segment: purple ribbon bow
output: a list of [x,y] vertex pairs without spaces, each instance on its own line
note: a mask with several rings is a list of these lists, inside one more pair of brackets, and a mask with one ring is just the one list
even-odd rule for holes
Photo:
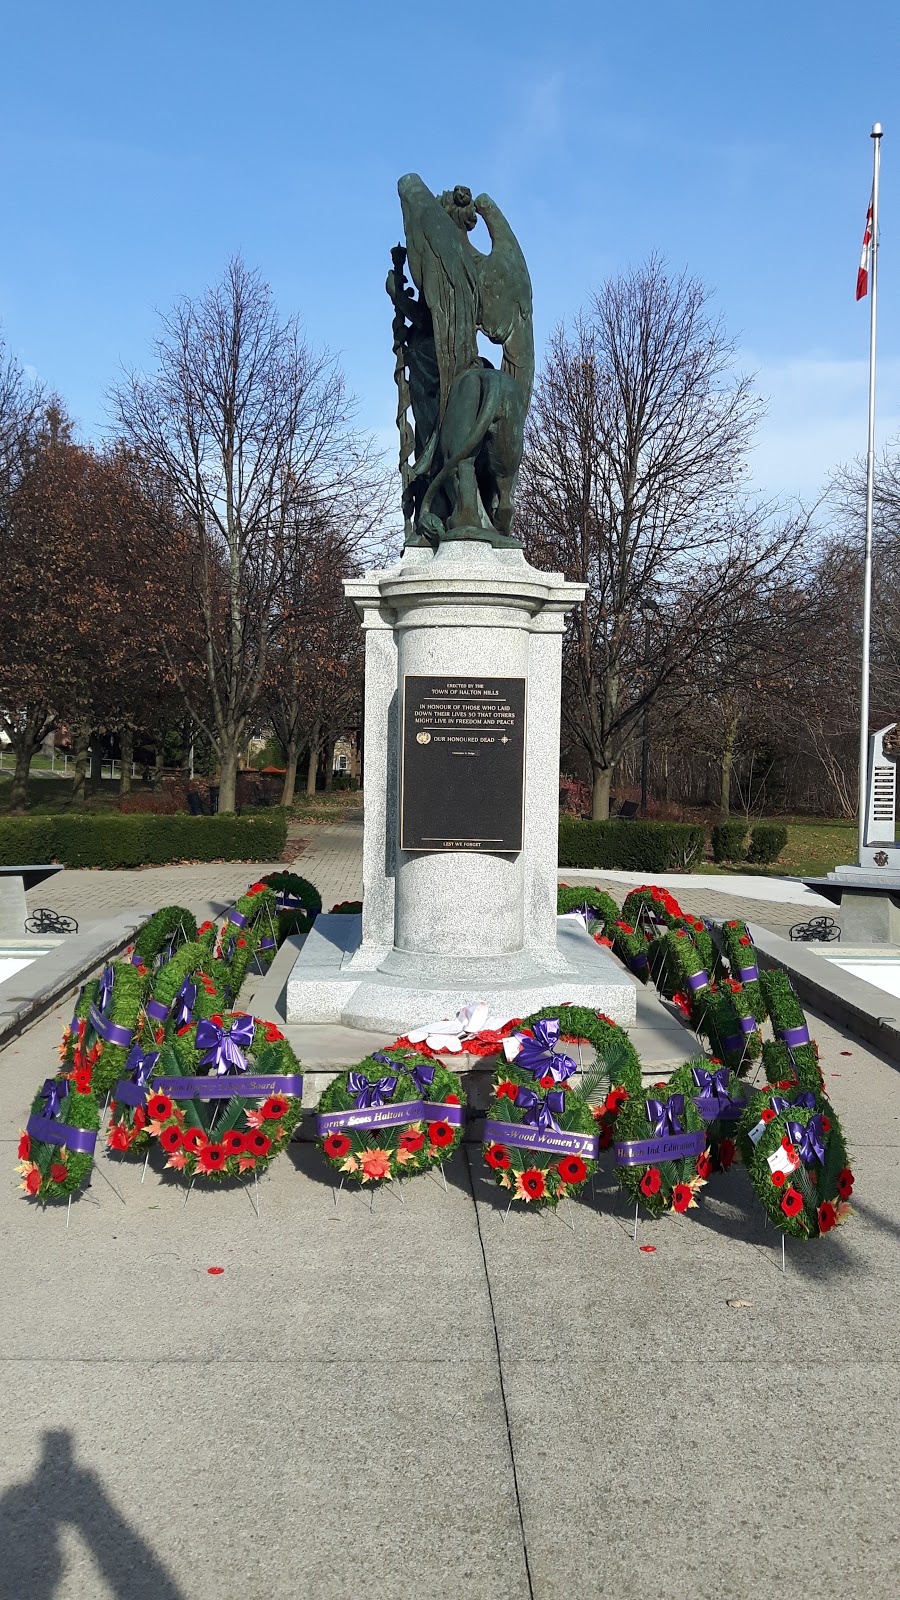
[[174,1004],[175,1009],[174,1022],[176,1029],[192,1023],[194,1019],[193,1013],[198,991],[197,986],[190,978],[186,978],[179,989]]
[[357,1108],[366,1108],[384,1105],[394,1094],[398,1081],[397,1076],[387,1075],[371,1083],[364,1073],[350,1072],[348,1076],[348,1091],[355,1097]]
[[97,1007],[101,1015],[105,1016],[106,1011],[114,986],[114,972],[111,965],[107,965],[102,971],[97,1003]]
[[562,1131],[554,1118],[565,1110],[565,1093],[561,1090],[549,1090],[544,1098],[526,1086],[520,1086],[517,1092],[515,1104],[525,1111],[524,1123],[537,1127],[542,1133]]
[[60,1113],[62,1100],[68,1096],[70,1087],[68,1079],[47,1079],[42,1087],[41,1093],[45,1101],[45,1105],[41,1114],[48,1119],[57,1119]]
[[233,1018],[230,1031],[210,1020],[202,1020],[197,1024],[196,1049],[208,1052],[200,1064],[215,1069],[216,1075],[223,1075],[231,1072],[240,1073],[248,1071],[248,1065],[244,1052],[252,1046],[254,1031],[254,1022],[252,1016],[241,1016]]
[[646,1100],[645,1105],[647,1118],[653,1125],[654,1136],[661,1136],[683,1132],[679,1117],[684,1113],[685,1099],[684,1094],[674,1094],[665,1102],[651,1098]]
[[789,1100],[783,1096],[774,1094],[770,1098],[770,1105],[773,1111],[778,1115],[791,1109],[802,1108],[813,1110],[816,1104],[815,1095],[810,1091],[802,1091]]
[[433,1065],[423,1063],[412,1067],[410,1070],[410,1074],[420,1092],[424,1097],[432,1087],[436,1070]]
[[786,1135],[796,1148],[803,1164],[810,1165],[815,1159],[824,1166],[825,1156],[825,1133],[821,1113],[811,1116],[809,1123],[805,1125],[794,1121],[787,1121],[786,1126]]
[[539,1078],[550,1075],[556,1083],[563,1082],[578,1070],[576,1062],[564,1054],[554,1054],[554,1048],[559,1039],[560,1023],[557,1018],[533,1023],[533,1038],[523,1035],[516,1035],[521,1041],[521,1049],[515,1060],[515,1065]]
[[697,1110],[704,1119],[720,1116],[731,1103],[729,1091],[729,1070],[724,1067],[712,1073],[702,1067],[694,1067],[691,1072],[694,1082],[700,1092],[696,1100]]
[[125,1067],[125,1072],[137,1089],[146,1090],[149,1084],[150,1075],[155,1068],[160,1056],[160,1051],[143,1052],[139,1044],[135,1044],[126,1060]]

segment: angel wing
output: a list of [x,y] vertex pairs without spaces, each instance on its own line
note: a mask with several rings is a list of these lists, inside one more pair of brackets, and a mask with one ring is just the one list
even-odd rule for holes
[[412,173],[400,178],[398,185],[405,227],[408,266],[413,280],[431,311],[440,381],[440,418],[444,415],[451,383],[458,373],[478,364],[475,264],[463,236],[438,200],[417,174]]
[[517,379],[525,393],[526,409],[530,401],[534,378],[534,352],[532,286],[525,258],[517,239],[501,210],[487,194],[481,194],[474,201],[476,211],[484,220],[492,241],[492,251],[486,255],[469,246],[469,252],[477,261],[478,307],[477,312],[480,328],[490,340],[503,346],[503,369]]

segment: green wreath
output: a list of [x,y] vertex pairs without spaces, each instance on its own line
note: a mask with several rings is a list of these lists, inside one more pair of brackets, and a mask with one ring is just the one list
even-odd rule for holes
[[771,969],[761,973],[760,982],[775,1038],[764,1043],[762,1049],[763,1066],[769,1083],[788,1088],[794,1085],[819,1093],[824,1089],[816,1044],[810,1036],[804,1012],[793,990],[788,974],[781,969]]
[[309,932],[316,917],[322,910],[321,896],[313,884],[298,874],[287,872],[273,872],[260,879],[276,893],[278,940],[280,945],[289,935],[304,935]]
[[166,961],[172,959],[180,944],[197,938],[197,926],[194,917],[185,907],[169,906],[160,909],[147,921],[135,939],[131,961],[137,967],[142,965],[149,971],[159,956],[163,956]]
[[760,979],[757,954],[745,921],[741,919],[732,919],[721,924],[720,931],[723,951],[732,979],[741,984],[753,1014],[758,1022],[763,1023],[768,1015],[765,994]]
[[714,1057],[741,1076],[746,1076],[753,1062],[759,1059],[762,1051],[762,1043],[751,1008],[739,985],[726,978],[720,984],[710,983],[698,998],[694,1023],[697,1034],[708,1041]]
[[[206,1051],[201,1062],[207,1073],[180,1072],[179,1037],[163,1046],[146,1095],[147,1129],[167,1154],[166,1166],[191,1179],[200,1178],[213,1182],[260,1173],[285,1149],[302,1115],[302,1083],[299,1059],[275,1026],[239,1013],[225,1018],[218,1031],[223,1038],[234,1034],[234,1020],[242,1018],[252,1026],[252,1036],[238,1048],[245,1068],[218,1075]],[[178,1092],[185,1079],[203,1078],[191,1095]],[[210,1098],[205,1092],[214,1088],[221,1092]]]
[[[613,897],[606,892],[597,888],[562,885],[557,890],[557,915],[566,915],[574,911],[584,909],[588,917],[588,923],[600,923],[605,937],[611,937],[609,930],[614,927],[620,915],[619,909]],[[594,912],[595,916],[590,916],[589,912]]]
[[22,1176],[22,1188],[27,1195],[43,1204],[67,1198],[87,1183],[93,1166],[96,1135],[99,1128],[99,1115],[96,1097],[92,1092],[81,1093],[63,1074],[47,1081],[34,1097],[27,1127],[21,1131],[18,1147],[18,1169]]
[[647,1094],[629,1098],[619,1114],[615,1146],[616,1178],[629,1197],[655,1215],[671,1209],[682,1214],[696,1203],[696,1195],[712,1171],[704,1123],[690,1095],[661,1082]]
[[509,1195],[510,1202],[554,1209],[560,1200],[577,1193],[596,1170],[599,1144],[595,1113],[585,1092],[568,1081],[578,1069],[572,1057],[553,1051],[554,1076],[536,1076],[542,1063],[538,1062],[532,1072],[498,1064],[484,1128],[483,1157],[497,1184]]
[[621,916],[627,921],[637,926],[650,917],[654,923],[672,927],[680,925],[685,915],[677,901],[668,891],[660,887],[651,885],[643,885],[630,890],[623,904]]
[[466,1100],[459,1077],[440,1061],[424,1057],[417,1051],[396,1048],[369,1056],[331,1082],[322,1094],[317,1109],[316,1127],[319,1146],[332,1169],[344,1178],[363,1184],[377,1184],[419,1174],[446,1161],[463,1140]]
[[83,988],[78,998],[72,1023],[65,1032],[61,1052],[63,1061],[68,1065],[76,1064],[76,1053],[80,1058],[79,1065],[92,1067],[92,1089],[98,1096],[108,1094],[121,1075],[140,1023],[147,980],[130,961],[115,961],[106,965],[99,978],[92,979]]
[[706,1129],[707,1143],[706,1159],[698,1158],[700,1177],[707,1178],[712,1171],[728,1171],[739,1153],[737,1134],[738,1125],[747,1101],[748,1088],[738,1074],[715,1060],[687,1060],[668,1079],[668,1089],[690,1098]]
[[[626,1030],[608,1018],[586,1007],[564,1005],[545,1008],[526,1017],[519,1025],[520,1030],[531,1030],[536,1022],[559,1020],[561,1044],[586,1042],[593,1048],[595,1059],[586,1069],[579,1053],[582,1092],[591,1104],[598,1131],[599,1150],[607,1149],[613,1141],[618,1114],[628,1098],[641,1093],[642,1073],[640,1059]],[[600,1094],[606,1095],[603,1103],[594,1104]]]
[[751,1182],[771,1221],[783,1232],[797,1238],[818,1237],[847,1217],[854,1181],[839,1120],[831,1104],[813,1090],[800,1090],[786,1095],[770,1089],[752,1098],[739,1124],[738,1137]]
[[275,892],[262,880],[250,886],[229,911],[220,930],[216,955],[231,971],[230,989],[232,1003],[237,998],[251,961],[256,957],[263,969],[272,963],[277,949],[277,905]]

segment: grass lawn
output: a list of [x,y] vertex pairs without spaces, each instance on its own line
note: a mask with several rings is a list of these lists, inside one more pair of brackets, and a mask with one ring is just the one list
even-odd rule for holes
[[[47,776],[30,776],[27,785],[27,809],[30,814],[58,814],[67,810],[72,806],[73,778],[48,773]],[[104,779],[96,789],[88,782],[85,809],[91,811],[115,809],[119,799],[119,780]],[[9,810],[9,797],[12,784],[12,774],[4,769],[0,774],[0,815]],[[140,787],[136,782],[135,789]]]
[[857,850],[857,825],[855,820],[846,821],[831,819],[801,818],[773,818],[764,820],[787,827],[789,841],[778,862],[770,866],[757,866],[747,862],[727,866],[706,862],[696,870],[713,874],[752,873],[767,876],[823,876],[839,864],[856,861]]

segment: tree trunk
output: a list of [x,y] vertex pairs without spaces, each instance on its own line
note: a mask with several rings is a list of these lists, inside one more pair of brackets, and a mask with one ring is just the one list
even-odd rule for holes
[[182,776],[186,779],[190,777],[191,755],[191,748],[193,740],[193,726],[191,718],[187,718],[182,725],[181,736],[181,758],[180,765]]
[[120,798],[129,795],[131,791],[132,781],[132,769],[134,745],[134,731],[130,728],[126,728],[120,731],[120,781],[119,790]]
[[738,727],[737,718],[733,716],[727,719],[725,729],[725,741],[721,756],[720,773],[719,818],[720,822],[727,822],[730,812],[730,791],[734,753]]
[[90,780],[93,785],[100,786],[102,779],[102,744],[100,735],[95,733],[91,739],[90,762]]
[[610,766],[603,767],[593,764],[593,773],[592,820],[607,820],[609,816],[610,794],[612,775],[612,770]]
[[320,731],[317,724],[310,735],[308,764],[307,769],[306,790],[307,796],[314,796],[316,791],[316,783],[320,743]]
[[85,728],[80,728],[75,731],[73,769],[73,783],[72,800],[75,805],[84,805],[86,798],[86,776],[90,738],[90,731]]
[[280,804],[284,807],[289,807],[293,803],[295,791],[298,754],[298,739],[295,737],[289,740],[285,748],[286,753],[285,776]]
[[15,766],[10,795],[9,810],[18,813],[25,810],[27,802],[27,786],[33,752],[33,741],[30,727],[24,730],[22,740],[16,739],[12,741],[15,754]]
[[228,744],[223,743],[220,751],[219,812],[234,813],[236,808],[236,788],[239,759],[239,740],[235,738]]
[[326,760],[325,783],[325,791],[329,793],[333,791],[334,757],[334,752],[336,743],[336,739],[329,739],[326,744]]

